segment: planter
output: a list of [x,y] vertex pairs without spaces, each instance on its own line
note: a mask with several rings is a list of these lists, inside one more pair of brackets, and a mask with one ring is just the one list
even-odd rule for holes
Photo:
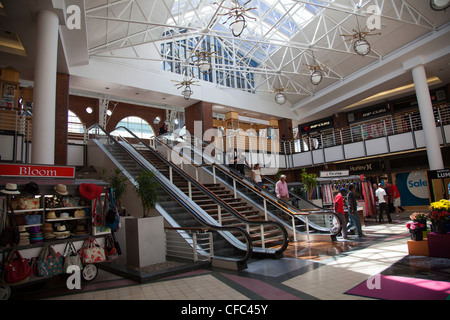
[[423,234],[422,232],[419,232],[415,233],[410,233],[411,240],[420,241],[424,240],[423,239]]
[[127,265],[134,267],[142,267],[158,263],[165,262],[165,256],[166,248],[165,244],[164,223],[163,217],[159,216],[160,217],[136,218],[129,218],[125,220],[126,238],[126,249]]
[[446,234],[447,232],[446,221],[435,221],[437,222],[432,222],[432,228],[434,233],[439,234]]

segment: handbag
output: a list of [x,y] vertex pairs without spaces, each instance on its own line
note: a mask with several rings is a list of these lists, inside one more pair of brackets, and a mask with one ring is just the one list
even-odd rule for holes
[[83,264],[81,260],[81,257],[78,255],[76,250],[72,242],[68,242],[64,250],[64,256],[63,254],[64,259],[63,272],[66,273],[68,268],[73,265],[78,266],[80,270],[83,269]]
[[117,231],[119,229],[120,217],[118,210],[115,204],[113,193],[113,189],[112,188],[108,188],[106,194],[108,201],[109,206],[105,219],[106,223],[104,224],[108,227],[113,231]]
[[80,253],[83,264],[88,264],[101,262],[105,262],[106,258],[104,248],[101,247],[98,243],[95,238],[89,237],[84,243]]
[[[13,249],[10,253],[4,265],[3,273],[2,277],[4,283],[9,284],[18,284],[27,281],[31,275],[32,269],[29,263],[29,259],[23,259],[18,250]],[[19,259],[14,259],[15,256]]]
[[114,244],[114,241],[111,235],[107,235],[105,245],[105,251],[106,261],[108,262],[112,262],[118,260],[119,256],[118,252]]
[[[101,200],[100,196],[94,200],[93,213],[92,224],[95,226],[102,226],[104,223],[104,206],[102,206]],[[97,203],[98,200],[98,205]]]
[[38,276],[44,277],[48,276],[52,276],[60,274],[63,272],[63,257],[56,253],[52,246],[44,246],[41,250],[39,257],[36,262],[37,266],[37,270]]
[[11,244],[17,245],[20,241],[20,233],[16,223],[16,220],[14,212],[12,206],[9,206],[9,210],[6,215],[5,218],[5,222],[3,230],[1,235],[0,236],[0,246],[4,247],[9,244],[13,245]]

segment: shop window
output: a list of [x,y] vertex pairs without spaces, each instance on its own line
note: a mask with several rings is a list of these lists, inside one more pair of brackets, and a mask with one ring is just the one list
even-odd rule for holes
[[76,114],[69,110],[68,113],[68,132],[70,133],[74,133],[83,134],[85,130],[84,125]]
[[[153,129],[145,120],[139,117],[134,116],[130,116],[123,119],[117,124],[116,128],[121,127],[126,127],[131,131],[137,136],[142,139],[149,139],[155,136]],[[120,135],[124,137],[133,137],[130,133],[124,129],[117,129],[113,134]]]

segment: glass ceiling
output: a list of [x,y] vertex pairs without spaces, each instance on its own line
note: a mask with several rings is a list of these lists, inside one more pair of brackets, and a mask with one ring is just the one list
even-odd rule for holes
[[[232,1],[224,1],[218,15],[212,25],[211,30],[215,31],[219,37],[222,36],[231,45],[239,46],[240,55],[245,56],[251,52],[251,57],[261,63],[267,59],[278,47],[266,41],[259,41],[264,38],[270,38],[271,41],[276,41],[280,44],[284,44],[290,40],[293,36],[321,10],[321,8],[310,4],[303,6],[296,6],[296,1],[288,0],[236,0]],[[209,20],[216,15],[215,13],[218,9],[218,1],[213,2],[197,0],[180,0],[174,1],[171,12],[172,14],[167,21],[167,25],[188,25],[205,27],[211,24]],[[227,8],[232,8],[236,6],[236,2],[241,6],[251,10],[246,11],[245,16],[247,25],[242,34],[243,41],[237,38],[228,39],[225,37],[229,35],[230,23],[234,21],[224,14]],[[323,2],[313,0],[313,2],[323,6]]]

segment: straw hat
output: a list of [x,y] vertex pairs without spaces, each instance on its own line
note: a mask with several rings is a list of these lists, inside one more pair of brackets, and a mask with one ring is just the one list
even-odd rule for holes
[[55,211],[51,211],[47,213],[47,219],[55,219],[57,218],[56,215]]
[[83,224],[79,225],[77,225],[76,230],[74,234],[75,235],[87,235],[88,233],[88,232],[85,225]]
[[0,190],[2,193],[9,194],[20,194],[19,190],[18,192],[17,184],[9,183],[7,183],[4,189]]
[[70,231],[67,231],[65,225],[60,225],[57,227],[57,231],[54,232],[54,236],[55,235],[57,239],[62,239],[66,238],[70,236]]
[[70,217],[69,213],[67,212],[63,212],[60,214],[60,218],[66,218]]
[[63,184],[59,184],[55,186],[54,189],[58,194],[63,195],[68,195],[68,193],[67,186]]

